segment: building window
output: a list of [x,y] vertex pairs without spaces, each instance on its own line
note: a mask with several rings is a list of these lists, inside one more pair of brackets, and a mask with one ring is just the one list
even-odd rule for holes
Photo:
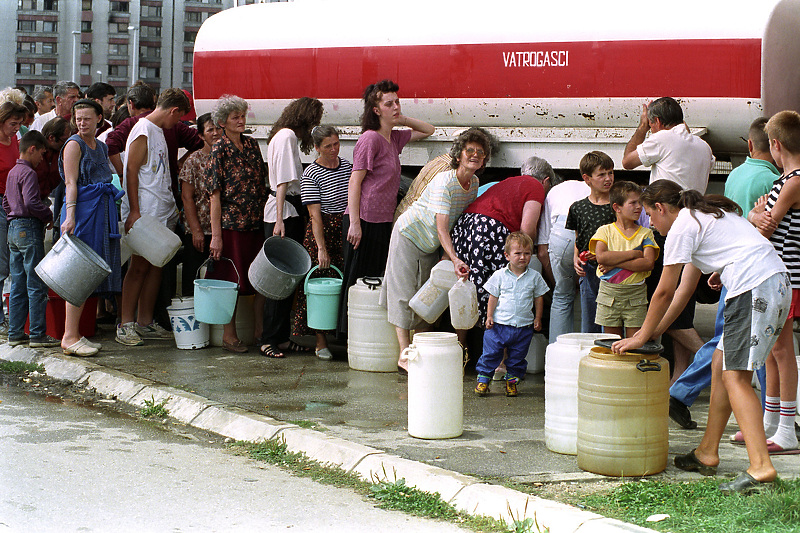
[[86,65],[82,64],[81,66],[80,64],[80,75],[85,76],[91,75],[90,70],[90,65]]
[[162,17],[162,6],[141,6],[141,17]]
[[84,11],[91,11],[92,9],[92,0],[82,0],[82,4],[81,4],[83,12]]
[[185,15],[185,20],[188,22],[202,22],[203,18],[202,15],[204,14],[201,12],[194,11],[192,12],[186,12]]
[[43,21],[43,26],[42,31],[46,33],[54,33],[58,31],[58,25],[57,21]]
[[183,72],[183,83],[186,84],[191,84],[192,82],[192,72]]
[[160,78],[160,67],[140,67],[139,71],[140,77],[145,78]]
[[109,30],[111,33],[115,33],[128,34],[128,22],[122,23],[109,23]]
[[18,20],[17,25],[17,31],[24,32],[36,32],[36,26],[35,21],[31,20]]
[[188,51],[184,51],[183,56],[183,62],[186,63],[192,63],[193,61],[193,52]]
[[56,76],[57,70],[57,65],[55,64],[42,64],[41,67],[41,74],[47,76]]
[[112,12],[120,12],[129,13],[129,1],[110,1],[110,7]]
[[128,44],[122,44],[110,43],[108,46],[108,51],[109,55],[114,55],[127,56],[128,52]]
[[34,69],[32,64],[28,63],[16,63],[16,74],[34,74]]
[[141,37],[144,38],[161,37],[161,33],[162,29],[160,26],[141,26]]
[[43,0],[43,9],[46,10],[53,11],[57,11],[58,9],[58,0]]
[[81,54],[91,54],[92,52],[92,43],[81,43]]
[[108,77],[127,77],[128,69],[126,65],[108,65]]
[[81,24],[81,32],[86,33],[91,33],[92,31],[92,22],[90,21],[82,21]]
[[46,42],[42,43],[42,53],[47,54],[56,54],[57,52],[57,43],[55,42]]
[[161,47],[141,46],[140,49],[140,56],[147,58],[161,58]]
[[36,53],[36,44],[32,42],[17,42],[17,53]]
[[37,6],[37,1],[35,0],[18,0],[18,10],[35,10]]
[[184,31],[184,42],[195,42],[197,33],[196,31]]

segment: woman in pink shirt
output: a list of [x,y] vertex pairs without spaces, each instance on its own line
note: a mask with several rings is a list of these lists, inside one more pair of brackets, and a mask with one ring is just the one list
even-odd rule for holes
[[[385,269],[394,212],[397,205],[401,169],[399,155],[406,143],[429,137],[434,131],[434,127],[426,122],[404,116],[397,93],[399,86],[390,80],[383,80],[367,87],[363,93],[364,109],[361,119],[362,133],[354,149],[353,168],[348,187],[348,206],[343,218],[344,274],[343,292],[340,301],[339,332],[347,332],[347,296],[349,287],[355,284],[357,279],[366,276],[382,276]],[[395,126],[403,126],[411,129],[394,130]]]

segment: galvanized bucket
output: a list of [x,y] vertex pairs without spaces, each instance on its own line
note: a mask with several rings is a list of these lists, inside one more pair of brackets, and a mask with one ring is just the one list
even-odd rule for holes
[[94,291],[111,273],[110,266],[90,246],[74,235],[64,234],[36,267],[35,271],[42,281],[62,298],[76,307],[80,307]]
[[311,268],[312,264],[311,258],[305,248],[299,243],[290,238],[282,238],[278,236],[272,236],[266,240],[261,250],[249,268],[248,277],[251,284],[256,291],[270,299],[279,300],[286,298],[291,295],[297,286]]

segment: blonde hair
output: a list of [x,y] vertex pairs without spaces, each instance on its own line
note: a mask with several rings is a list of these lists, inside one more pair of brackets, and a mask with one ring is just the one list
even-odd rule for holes
[[533,241],[531,237],[525,233],[520,231],[512,233],[508,235],[504,248],[504,252],[509,255],[511,247],[515,243],[524,249],[533,250]]
[[21,90],[10,87],[8,87],[0,91],[0,104],[8,102],[12,102],[19,105],[24,105],[25,98],[25,94]]

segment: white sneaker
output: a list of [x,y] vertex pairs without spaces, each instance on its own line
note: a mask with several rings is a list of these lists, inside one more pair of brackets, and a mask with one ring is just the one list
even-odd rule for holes
[[137,332],[134,321],[117,326],[115,340],[119,343],[128,346],[134,346],[143,345],[144,342]]
[[153,321],[152,323],[146,326],[142,326],[135,322],[135,330],[141,339],[169,339],[173,338],[173,333],[160,326],[157,322]]

